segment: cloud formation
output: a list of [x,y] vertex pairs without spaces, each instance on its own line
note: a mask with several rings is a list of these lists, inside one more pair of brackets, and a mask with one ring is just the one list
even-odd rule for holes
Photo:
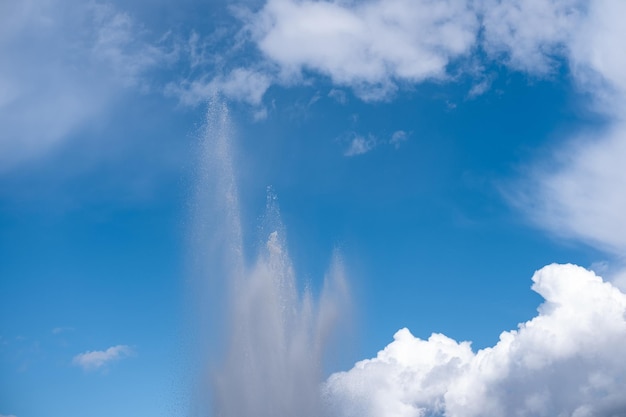
[[552,72],[558,64],[558,59],[568,52],[568,44],[572,41],[573,32],[584,19],[584,2],[577,0],[533,0],[521,2],[493,0],[484,0],[479,3],[479,9],[482,15],[482,25],[484,29],[483,48],[493,59],[501,60],[514,69],[535,74],[544,74]]
[[446,67],[453,60],[469,52],[474,43],[479,24],[477,17],[465,0],[449,0],[441,1],[423,0],[415,1],[405,0],[375,1],[363,3],[280,0],[269,0],[260,11],[249,20],[247,29],[251,34],[252,39],[266,58],[279,67],[279,79],[298,79],[307,71],[314,71],[327,76],[337,85],[351,86],[359,97],[365,100],[378,100],[386,97],[396,89],[398,83],[407,82],[414,83],[429,79],[441,79],[447,76]]
[[144,90],[150,87],[144,78],[145,73],[173,57],[161,45],[145,41],[145,30],[128,15],[108,4],[70,0],[26,0],[17,2],[5,2],[0,8],[0,110],[0,171],[9,169],[22,162],[33,159],[67,140],[71,134],[109,108],[121,90],[130,87]]
[[62,326],[64,327],[56,327],[51,330],[51,333],[55,335],[59,335],[60,334],[74,331],[74,328],[72,327]]
[[348,146],[343,155],[349,157],[353,156],[362,155],[369,152],[378,146],[379,142],[376,137],[370,134],[366,138],[366,136],[361,135],[351,132],[346,137],[348,141]]
[[522,185],[521,194],[513,197],[514,203],[528,211],[533,220],[560,236],[582,240],[613,254],[621,256],[626,248],[626,223],[624,216],[626,209],[626,173],[623,162],[626,157],[626,124],[616,123],[606,130],[574,138],[551,158],[538,164],[530,174],[530,178]]
[[343,417],[420,417],[424,416],[469,417],[487,416],[494,417],[547,417],[562,416],[585,417],[614,417],[626,415],[626,352],[623,348],[626,344],[626,295],[591,272],[575,265],[555,265],[545,267],[534,274],[532,288],[546,299],[535,318],[519,325],[517,330],[503,332],[496,346],[472,352],[469,342],[457,342],[441,334],[434,334],[427,340],[416,339],[406,328],[397,332],[392,343],[378,353],[377,357],[359,362],[351,370],[331,375],[324,387],[328,403]]
[[72,361],[73,364],[82,368],[86,371],[89,371],[101,369],[112,362],[128,357],[134,354],[133,349],[126,345],[115,345],[103,351],[88,351],[75,356]]
[[574,238],[615,255],[623,256],[626,246],[626,224],[621,213],[626,212],[626,201],[623,197],[626,181],[621,161],[626,160],[626,55],[618,52],[626,35],[626,28],[620,18],[626,11],[626,3],[618,0],[602,0],[591,2],[576,0],[530,1],[521,3],[484,0],[485,49],[493,55],[504,54],[506,63],[516,69],[538,74],[552,72],[560,60],[567,63],[576,85],[591,99],[589,109],[599,113],[607,120],[604,127],[576,134],[551,151],[549,157],[535,162],[513,192],[508,194],[512,202],[540,226],[560,236]]
[[367,153],[382,145],[388,145],[392,146],[396,149],[399,149],[403,143],[407,141],[411,134],[399,129],[393,133],[389,139],[378,137],[372,134],[364,135],[359,134],[353,131],[346,133],[338,139],[338,140],[347,144],[346,148],[344,152],[344,156],[351,157],[362,155]]
[[410,133],[408,133],[402,130],[398,130],[393,133],[389,141],[389,143],[397,149],[405,142],[407,141],[410,135]]
[[166,93],[177,96],[183,104],[193,106],[206,101],[210,97],[218,93],[230,99],[245,102],[254,106],[260,106],[263,96],[272,83],[272,78],[267,74],[257,71],[244,68],[236,68],[226,75],[217,76],[211,79],[206,77],[194,80],[187,80],[177,83],[170,83],[166,89]]

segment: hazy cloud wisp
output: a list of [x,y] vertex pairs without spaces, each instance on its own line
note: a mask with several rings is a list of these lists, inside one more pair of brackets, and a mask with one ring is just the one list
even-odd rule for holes
[[143,76],[149,70],[172,59],[173,53],[157,43],[152,44],[145,40],[144,31],[129,15],[108,4],[93,2],[84,3],[71,0],[53,0],[43,1],[26,0],[18,2],[7,2],[0,14],[0,110],[0,172],[43,154],[68,139],[71,134],[106,111],[122,89],[130,87],[146,90],[150,86]]
[[605,126],[574,134],[554,149],[549,149],[550,157],[534,162],[521,180],[506,192],[512,203],[537,224],[557,235],[576,239],[618,256],[623,256],[626,246],[626,225],[622,213],[626,212],[626,199],[623,192],[626,188],[626,175],[621,163],[626,156],[626,54],[620,53],[626,30],[621,18],[626,12],[626,3],[618,0],[602,0],[591,2],[575,0],[532,1],[517,3],[486,0],[484,21],[487,51],[505,51],[508,56],[508,65],[533,73],[551,72],[559,59],[568,64],[575,84],[590,98],[588,108],[605,118]]
[[103,351],[88,351],[75,356],[72,361],[73,364],[82,368],[86,371],[98,370],[115,361],[134,355],[134,350],[130,347],[126,345],[115,345]]

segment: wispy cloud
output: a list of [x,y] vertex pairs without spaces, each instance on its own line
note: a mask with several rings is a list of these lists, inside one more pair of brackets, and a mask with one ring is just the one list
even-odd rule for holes
[[70,327],[56,327],[51,330],[52,334],[57,335],[64,333],[70,332],[74,331],[74,328]]
[[328,98],[329,97],[335,100],[339,103],[344,105],[347,104],[348,100],[346,92],[343,90],[334,88],[333,87],[328,94]]
[[[468,56],[475,45],[480,24],[476,11],[467,0],[444,0],[436,2],[429,0],[378,0],[365,3],[281,0],[268,0],[258,11],[238,9],[236,14],[242,24],[241,31],[232,34],[230,51],[219,54],[223,59],[206,59],[204,46],[206,41],[194,33],[185,48],[192,66],[199,70],[195,75],[169,84],[168,91],[180,97],[183,104],[195,104],[218,92],[229,98],[258,106],[270,85],[290,86],[311,83],[311,74],[329,77],[335,87],[351,89],[358,98],[367,101],[385,100],[391,98],[401,85],[452,78],[448,71],[450,63]],[[344,105],[347,97],[343,90],[334,87],[328,95]],[[240,57],[232,57],[233,51],[254,56],[254,60],[246,59],[246,66],[242,66]]]
[[344,155],[349,157],[354,156],[361,155],[369,152],[375,148],[378,144],[378,141],[376,137],[370,134],[366,136],[363,136],[352,132],[347,135],[348,146],[344,153]]
[[539,75],[552,72],[558,64],[558,58],[568,51],[564,47],[572,38],[573,32],[578,27],[583,15],[583,2],[576,0],[559,0],[519,2],[490,0],[484,0],[479,3],[479,9],[482,14],[484,32],[483,47],[492,58],[503,61],[512,68]]
[[126,345],[116,345],[118,346],[113,346],[103,351],[88,351],[75,356],[72,361],[73,364],[82,368],[86,371],[101,369],[112,362],[131,356],[135,354],[134,350],[130,347]]
[[272,83],[270,76],[265,73],[245,68],[236,68],[226,75],[209,78],[205,77],[193,80],[184,80],[180,82],[175,82],[169,83],[165,90],[167,94],[175,96],[179,98],[182,104],[194,106],[207,101],[212,96],[216,94],[221,94],[227,98],[234,100],[246,102],[255,106],[259,106],[265,93]]
[[399,130],[394,132],[389,140],[389,144],[393,146],[397,149],[405,142],[407,141],[410,135],[410,134],[402,130]]
[[388,138],[380,138],[372,134],[362,135],[352,131],[345,134],[338,139],[343,143],[347,143],[347,147],[344,152],[344,156],[351,157],[365,154],[380,146],[388,145],[392,146],[396,149],[400,148],[409,138],[411,134],[401,130],[397,130]]
[[434,334],[427,340],[416,338],[406,328],[397,332],[392,342],[374,358],[358,362],[351,370],[330,375],[325,387],[327,398],[340,417],[376,417],[384,415],[403,417],[417,417],[427,415],[444,415],[449,417],[510,416],[512,410],[519,416],[554,416],[558,415],[606,417],[623,415],[626,408],[626,379],[626,351],[622,348],[626,342],[626,295],[591,272],[573,265],[551,265],[535,273],[533,289],[545,298],[537,317],[519,325],[517,330],[503,332],[497,345],[474,353],[469,342],[458,342],[440,334]]
[[576,239],[618,256],[623,256],[626,246],[626,222],[622,214],[626,211],[626,173],[622,163],[626,157],[626,57],[620,50],[622,41],[626,36],[626,28],[620,18],[626,11],[626,2],[606,0],[588,3],[568,1],[526,2],[517,5],[507,2],[486,2],[485,17],[485,37],[488,50],[506,52],[510,66],[532,72],[548,72],[561,60],[569,65],[574,80],[583,92],[588,93],[590,110],[601,113],[606,121],[604,126],[577,133],[561,141],[558,147],[547,150],[548,156],[534,162],[519,181],[505,192],[510,201],[539,226],[558,236]]
[[95,120],[108,109],[120,92],[127,88],[148,89],[150,84],[144,76],[148,71],[172,59],[172,51],[156,41],[151,42],[147,33],[132,17],[108,4],[93,2],[76,2],[72,0],[53,0],[47,1],[26,0],[18,2],[11,2],[2,8],[0,54],[3,58],[0,62],[0,124],[3,128],[0,137],[0,172],[44,154],[67,140],[75,132],[87,123]]
[[545,161],[539,160],[517,188],[518,193],[509,196],[513,203],[528,214],[533,221],[559,236],[581,240],[615,255],[622,256],[626,250],[626,221],[623,216],[626,211],[626,170],[623,165],[626,155],[626,125],[618,124],[613,126],[607,131],[591,132],[570,140],[567,145]]

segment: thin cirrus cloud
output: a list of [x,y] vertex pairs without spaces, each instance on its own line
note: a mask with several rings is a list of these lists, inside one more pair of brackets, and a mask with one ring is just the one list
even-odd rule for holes
[[134,350],[130,347],[126,345],[116,345],[102,351],[89,351],[76,355],[72,360],[72,364],[80,367],[87,371],[91,371],[105,368],[105,367],[111,363],[130,356],[134,355]]
[[145,41],[145,30],[127,14],[108,4],[70,0],[48,0],[42,1],[26,0],[18,2],[5,2],[0,9],[0,124],[4,128],[0,138],[0,171],[4,171],[44,154],[65,141],[78,129],[99,116],[110,107],[119,92],[126,88],[149,89],[144,73],[174,58],[174,53],[160,44]]
[[622,348],[626,342],[626,295],[591,272],[577,266],[554,264],[535,272],[532,288],[545,298],[536,317],[513,330],[503,332],[497,345],[474,352],[468,342],[458,342],[440,334],[434,334],[427,340],[416,339],[406,328],[397,332],[392,343],[378,353],[377,357],[359,362],[351,370],[331,375],[324,386],[327,402],[343,417],[376,417],[388,415],[399,417],[417,417],[432,415],[452,417],[504,416],[532,416],[617,417],[626,413],[626,399],[623,394],[626,390],[626,351]]

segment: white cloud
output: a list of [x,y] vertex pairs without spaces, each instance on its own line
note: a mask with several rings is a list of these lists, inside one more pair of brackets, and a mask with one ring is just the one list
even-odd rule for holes
[[393,133],[389,139],[381,139],[374,135],[368,134],[367,136],[359,134],[355,132],[348,132],[338,139],[341,141],[347,143],[347,147],[344,152],[344,155],[349,157],[361,155],[369,152],[382,145],[390,145],[397,149],[405,142],[409,139],[410,134],[402,130],[398,130]]
[[497,345],[473,353],[468,342],[459,343],[442,335],[434,334],[427,340],[415,339],[406,328],[395,334],[393,342],[372,359],[359,362],[350,371],[333,374],[324,385],[327,400],[340,416],[379,417],[385,416],[418,417],[429,415],[444,415],[448,417],[508,417],[512,415],[532,417],[576,416],[613,417],[626,415],[626,349],[626,295],[591,272],[573,265],[550,265],[535,273],[532,288],[545,298],[536,318],[519,325],[519,329],[502,333]]
[[483,45],[486,51],[498,59],[503,55],[508,65],[520,70],[537,74],[544,74],[553,70],[555,63],[554,59],[558,56],[563,56],[564,48],[570,41],[574,30],[578,27],[578,23],[581,18],[583,2],[579,0],[529,0],[522,2],[494,0],[482,0],[480,9],[483,15],[484,39]]
[[272,83],[271,77],[265,73],[245,68],[236,68],[225,76],[217,76],[211,79],[203,79],[188,81],[184,81],[178,84],[172,83],[168,85],[167,92],[172,95],[179,97],[182,104],[194,106],[207,100],[216,94],[221,94],[230,99],[246,102],[254,106],[260,106],[262,101],[263,96]]
[[588,12],[584,21],[574,31],[575,35],[569,47],[570,51],[570,59],[574,74],[582,87],[591,92],[600,103],[602,110],[623,120],[626,116],[626,55],[620,52],[623,48],[623,40],[626,36],[626,28],[621,17],[626,14],[626,3],[619,0],[599,0],[588,3]]
[[92,55],[95,61],[105,66],[122,85],[133,86],[140,84],[145,88],[142,77],[145,72],[172,59],[176,56],[175,50],[167,51],[158,44],[149,44],[142,39],[143,29],[127,13],[119,11],[109,4],[101,4],[95,3],[88,10],[92,15],[94,25],[93,42],[90,46]]
[[[620,42],[626,35],[626,28],[620,24],[626,5],[619,0],[602,0],[591,2],[580,0],[530,0],[522,2],[495,0],[447,0],[443,1],[379,0],[368,2],[268,0],[259,11],[239,14],[246,23],[245,31],[267,61],[254,70],[268,75],[268,82],[281,84],[303,83],[311,72],[328,76],[335,86],[345,86],[352,89],[363,100],[387,100],[400,86],[431,80],[449,79],[448,65],[456,60],[470,57],[479,48],[486,51],[488,59],[506,63],[511,68],[540,76],[552,73],[563,59],[569,63],[579,84],[596,90],[604,79],[626,91],[624,54],[615,53],[621,46]],[[470,97],[482,94],[490,85],[490,80],[484,78],[471,89]],[[465,65],[463,70],[482,79],[481,71],[476,75]],[[478,33],[482,27],[482,35],[479,42]]]
[[402,143],[406,142],[408,139],[410,134],[402,130],[398,130],[393,133],[389,141],[389,144],[395,147],[396,149],[400,147]]
[[73,364],[82,368],[87,371],[101,369],[110,363],[132,355],[135,353],[128,345],[116,345],[118,346],[113,346],[103,351],[88,351],[75,356],[72,361]]
[[620,117],[626,109],[623,97],[626,92],[626,55],[618,52],[622,47],[622,39],[626,38],[626,29],[621,18],[626,12],[626,3],[619,0],[600,0],[591,2],[579,0],[530,0],[523,2],[492,0],[482,0],[479,8],[483,16],[484,39],[481,46],[496,60],[502,59],[513,68],[534,74],[551,73],[562,59],[569,64],[576,82],[604,105],[605,112],[619,101]]
[[346,92],[340,89],[338,89],[332,88],[328,94],[328,98],[329,97],[335,100],[339,103],[344,105],[347,104],[348,100]]
[[347,136],[349,144],[347,149],[345,150],[344,155],[349,157],[354,156],[361,155],[367,153],[372,150],[378,145],[378,141],[376,137],[372,135],[368,135],[367,137],[354,133],[352,133]]
[[485,77],[474,84],[470,89],[468,93],[468,98],[471,99],[475,98],[483,94],[488,91],[491,86],[493,80],[489,77]]
[[513,196],[513,202],[528,212],[533,220],[557,235],[576,238],[617,255],[623,255],[626,248],[626,222],[623,217],[626,212],[626,170],[624,166],[626,155],[626,125],[617,124],[605,132],[598,132],[589,137],[580,137],[567,143],[565,147],[559,149],[555,156],[535,167],[530,180],[525,179],[521,194]]
[[121,89],[128,87],[146,89],[149,85],[141,79],[145,72],[172,58],[163,49],[144,41],[145,33],[128,15],[115,9],[109,5],[71,0],[26,0],[17,2],[3,2],[0,8],[0,118],[0,172],[43,154],[64,141],[75,131],[96,118],[112,104]]
[[621,165],[626,158],[626,54],[620,53],[626,34],[626,28],[621,18],[626,12],[626,3],[619,0],[603,0],[588,2],[577,0],[531,0],[523,2],[484,0],[481,4],[484,28],[484,49],[498,60],[503,54],[506,63],[513,68],[536,74],[551,73],[559,61],[569,64],[574,81],[589,98],[590,109],[597,111],[609,119],[608,127],[583,134],[579,133],[561,143],[548,157],[536,162],[528,177],[523,179],[515,195],[509,194],[510,200],[539,225],[558,235],[577,239],[614,254],[622,256],[626,247],[626,224],[622,213],[626,212],[626,172]]
[[447,77],[446,67],[451,61],[468,53],[474,44],[478,25],[478,18],[465,0],[391,0],[360,3],[315,1],[269,0],[262,9],[251,17],[247,26],[253,40],[265,57],[278,66],[282,79],[299,78],[303,71],[311,70],[329,76],[335,84],[352,87],[357,95],[366,100],[377,100],[385,98],[395,91],[398,82],[417,82],[429,79],[441,79]]
[[0,414],[0,417],[17,417],[14,415],[8,415]]

